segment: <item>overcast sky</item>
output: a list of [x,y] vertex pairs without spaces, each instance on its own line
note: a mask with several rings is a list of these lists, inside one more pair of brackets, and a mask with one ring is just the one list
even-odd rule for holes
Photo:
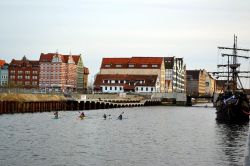
[[217,46],[232,46],[234,33],[238,35],[238,46],[244,48],[250,48],[250,0],[180,0],[0,0],[0,59],[4,59],[9,63],[13,58],[20,59],[24,55],[31,60],[38,60],[41,52],[46,53],[57,51],[62,54],[67,54],[71,51],[72,54],[82,54],[84,65],[90,69],[91,77],[98,72],[103,57],[121,57],[144,56],[170,56],[183,57],[188,69],[206,69],[209,71],[215,71],[218,60],[218,53]]

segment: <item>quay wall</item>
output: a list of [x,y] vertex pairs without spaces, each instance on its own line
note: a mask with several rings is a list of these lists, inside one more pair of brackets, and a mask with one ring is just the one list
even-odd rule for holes
[[63,97],[53,96],[31,96],[33,95],[20,96],[12,95],[12,97],[6,97],[6,95],[0,94],[0,114],[24,113],[42,112],[57,111],[85,110],[102,109],[116,108],[127,107],[134,107],[147,106],[160,105],[162,101],[158,100],[148,100],[128,99],[91,99],[81,100],[71,99],[67,99]]

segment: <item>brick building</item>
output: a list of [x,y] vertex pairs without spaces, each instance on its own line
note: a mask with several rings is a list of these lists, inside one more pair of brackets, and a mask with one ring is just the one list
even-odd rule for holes
[[41,53],[39,63],[40,61],[40,85],[39,83],[40,88],[45,88],[49,90],[61,91],[70,90],[82,90],[83,88],[83,79],[84,75],[83,64],[81,56],[81,54],[77,55],[64,55],[56,53],[49,53],[47,54]]
[[8,72],[9,78],[9,86],[11,87],[30,88],[38,88],[39,84],[39,72],[40,70],[39,65],[39,61],[32,60],[28,60],[25,56],[20,60],[18,60],[12,59],[11,63],[9,65],[9,69],[8,67],[9,73]]

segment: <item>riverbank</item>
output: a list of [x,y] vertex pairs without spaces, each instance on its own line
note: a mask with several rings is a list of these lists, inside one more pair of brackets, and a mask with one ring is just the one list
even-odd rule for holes
[[8,93],[0,93],[0,101],[30,101],[30,102],[35,101],[63,101],[67,99],[62,95],[55,95],[39,94],[24,94]]
[[85,95],[75,96],[68,98],[58,95],[31,94],[13,94],[0,94],[0,114],[25,113],[38,112],[61,111],[83,110],[106,109],[112,108],[131,107],[149,106],[156,105],[160,105],[162,101],[158,100],[147,100],[139,96],[131,96],[121,97],[113,95],[107,95],[104,99],[104,96],[96,95],[98,96],[87,96]]

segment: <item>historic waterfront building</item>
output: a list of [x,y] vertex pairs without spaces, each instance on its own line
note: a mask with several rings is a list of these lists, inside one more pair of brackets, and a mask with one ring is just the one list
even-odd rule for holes
[[7,87],[8,83],[8,66],[9,66],[4,60],[0,60],[0,87]]
[[86,93],[88,86],[88,81],[89,69],[86,67],[84,67],[83,70],[83,89]]
[[186,73],[187,89],[186,87],[187,94],[191,95],[204,96],[212,96],[215,91],[216,82],[215,81],[209,74],[206,70],[202,69],[204,70],[187,70]]
[[9,83],[9,87],[30,88],[38,88],[39,84],[39,72],[40,70],[39,65],[39,61],[32,60],[28,60],[25,56],[20,60],[18,60],[12,59],[11,63],[9,65],[8,69]]
[[[154,92],[165,92],[165,68],[164,64],[163,57],[132,57],[130,58],[103,58],[100,70],[99,75],[111,75],[115,76],[116,75],[119,77],[120,74],[123,78],[124,75],[129,75],[136,76],[143,75],[155,77],[156,74],[157,78],[155,81],[156,83],[158,79],[159,81],[159,88],[155,88]],[[96,86],[95,83],[94,86]]]
[[84,75],[83,64],[81,56],[81,54],[77,55],[64,55],[57,53],[49,53],[47,54],[41,53],[39,63],[40,61],[40,85],[39,83],[40,88],[44,88],[50,90],[60,91],[71,90],[69,91],[78,90],[83,90],[83,84],[84,86],[83,79]]
[[165,81],[165,92],[171,93],[174,92],[185,92],[186,90],[185,78],[186,76],[186,66],[183,61],[183,58],[167,57],[164,58],[165,68],[165,74],[166,72]]

